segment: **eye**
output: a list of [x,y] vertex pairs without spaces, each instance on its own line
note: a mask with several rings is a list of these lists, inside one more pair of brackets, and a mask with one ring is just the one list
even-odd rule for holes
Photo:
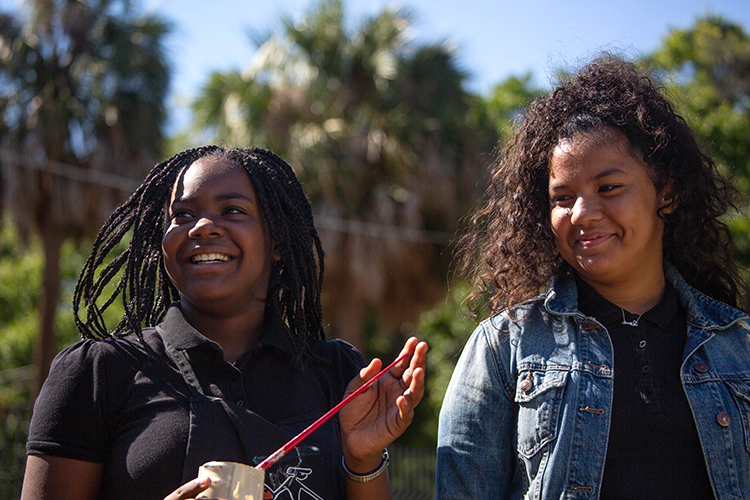
[[171,220],[184,219],[192,217],[192,215],[188,210],[182,209],[177,209],[172,212],[171,216]]
[[553,196],[549,199],[552,206],[563,206],[569,204],[572,200],[572,196],[567,194],[563,194],[561,195]]
[[618,184],[606,184],[599,187],[599,192],[604,193],[608,193],[622,187],[622,185]]
[[225,208],[223,212],[224,215],[243,215],[247,213],[247,211],[239,207],[235,206],[230,206],[226,208]]

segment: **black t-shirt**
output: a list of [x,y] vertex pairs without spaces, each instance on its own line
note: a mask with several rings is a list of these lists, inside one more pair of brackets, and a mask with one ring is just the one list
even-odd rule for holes
[[[245,450],[231,419],[214,408],[215,421],[191,421],[191,391],[154,327],[143,330],[144,344],[133,335],[117,340],[84,340],[63,350],[56,358],[34,408],[27,446],[28,454],[46,454],[105,464],[102,499],[162,499],[182,484],[189,436],[201,435],[200,447],[211,450],[201,463],[213,460],[238,461],[254,465],[341,401],[347,384],[365,363],[360,353],[343,341],[313,341],[310,347],[314,360],[300,367],[282,325],[267,329],[261,341],[233,364],[225,362],[219,346],[196,331],[186,322],[178,307],[171,307],[160,328],[171,344],[180,351],[184,351],[208,399],[237,413],[245,412],[263,424],[239,430],[256,443],[270,442],[261,450]],[[344,480],[340,471],[341,449],[338,420],[334,417],[266,473],[266,486],[275,498],[297,497],[299,489],[316,494],[316,481],[334,482],[343,497]],[[191,467],[185,473],[195,478]]]
[[699,438],[691,410],[680,379],[681,368],[687,333],[686,315],[671,284],[667,283],[663,299],[655,307],[640,316],[631,314],[608,301],[578,278],[579,309],[586,314],[594,317],[608,329],[614,352],[614,393],[610,432],[601,495],[601,500],[619,500],[652,498],[667,499],[714,499]]

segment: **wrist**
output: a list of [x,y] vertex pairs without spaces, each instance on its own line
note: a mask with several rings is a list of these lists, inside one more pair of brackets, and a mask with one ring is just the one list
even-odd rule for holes
[[353,450],[346,447],[347,446],[342,446],[343,457],[347,468],[357,473],[364,473],[372,470],[379,466],[382,461],[383,448],[368,449],[367,451],[360,449]]
[[357,461],[356,465],[349,461],[342,455],[342,464],[346,477],[350,480],[361,483],[365,483],[374,480],[385,472],[389,464],[390,459],[387,449],[384,449],[377,461],[376,465],[372,465],[374,462],[370,460],[363,462]]

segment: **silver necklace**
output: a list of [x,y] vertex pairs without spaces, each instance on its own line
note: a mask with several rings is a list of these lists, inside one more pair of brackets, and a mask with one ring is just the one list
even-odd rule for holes
[[633,327],[638,327],[639,325],[639,321],[643,313],[640,314],[635,320],[631,321],[627,321],[625,317],[624,310],[621,306],[622,318],[622,322],[621,324]]

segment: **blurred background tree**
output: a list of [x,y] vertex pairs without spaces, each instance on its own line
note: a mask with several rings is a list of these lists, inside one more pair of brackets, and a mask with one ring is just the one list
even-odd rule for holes
[[3,174],[3,204],[9,208],[23,242],[32,233],[39,237],[43,254],[42,292],[39,307],[40,323],[35,358],[37,373],[35,393],[44,379],[55,351],[54,320],[59,298],[61,248],[66,239],[90,235],[97,230],[106,213],[129,193],[162,153],[166,111],[164,105],[170,74],[163,47],[163,38],[169,31],[166,23],[154,17],[138,17],[133,14],[133,3],[127,0],[39,0],[26,3],[26,12],[0,15],[0,143]]
[[367,333],[412,332],[418,314],[445,296],[448,247],[460,219],[482,193],[484,172],[497,137],[490,121],[481,119],[481,99],[467,93],[454,53],[448,44],[419,45],[410,38],[411,16],[406,10],[389,7],[363,22],[352,32],[346,30],[344,6],[340,0],[324,0],[312,6],[300,19],[282,18],[280,30],[254,37],[258,49],[247,70],[213,74],[193,106],[201,136],[232,145],[256,144],[274,150],[294,167],[312,201],[327,256],[324,292],[324,315],[330,323],[330,333],[365,349]]
[[750,121],[750,37],[743,27],[719,17],[709,16],[697,20],[691,28],[684,30],[670,30],[661,47],[647,60],[658,69],[678,108],[721,169],[743,193],[743,205],[728,221],[736,241],[736,255],[746,270],[750,269],[750,223],[748,219],[750,212]]
[[662,45],[649,60],[663,73],[663,78],[673,94],[680,111],[688,120],[712,155],[745,193],[750,196],[750,90],[750,38],[742,27],[718,17],[699,18],[691,29],[670,31]]

